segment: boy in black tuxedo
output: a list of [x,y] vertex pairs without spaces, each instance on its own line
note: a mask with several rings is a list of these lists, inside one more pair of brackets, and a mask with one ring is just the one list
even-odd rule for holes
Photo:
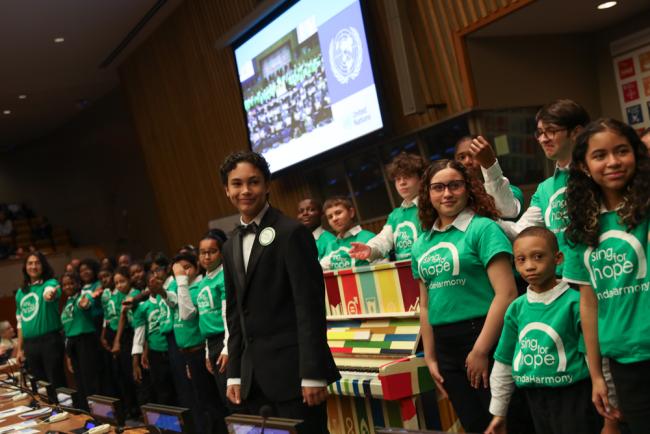
[[267,201],[270,183],[270,173],[267,161],[258,154],[251,152],[235,152],[226,158],[220,169],[220,174],[227,196],[240,213],[241,225],[224,245],[223,258],[227,306],[227,319],[230,335],[228,343],[229,356],[227,397],[235,404],[241,404],[250,414],[258,414],[261,406],[270,405],[274,416],[305,420],[303,433],[327,433],[326,385],[340,378],[327,343],[324,298],[324,281],[313,236],[305,226],[270,207]]

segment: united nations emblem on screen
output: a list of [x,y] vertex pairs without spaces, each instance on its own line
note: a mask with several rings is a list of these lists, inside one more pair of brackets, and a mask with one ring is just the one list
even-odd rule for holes
[[337,81],[343,85],[354,79],[359,75],[363,58],[361,38],[357,30],[353,27],[347,27],[338,31],[334,37],[330,40],[329,47],[329,58],[330,66]]

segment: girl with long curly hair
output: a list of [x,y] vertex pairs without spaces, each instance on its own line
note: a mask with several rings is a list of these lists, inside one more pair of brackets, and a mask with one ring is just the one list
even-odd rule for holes
[[598,411],[606,418],[611,418],[607,386],[602,374],[601,357],[608,357],[620,408],[633,433],[647,432],[650,409],[650,324],[647,317],[650,312],[650,279],[648,272],[650,217],[650,160],[647,150],[633,128],[617,120],[604,118],[590,123],[577,139],[567,191],[567,207],[569,222],[566,232],[567,240],[574,246],[566,261],[564,278],[581,286],[581,318],[593,387],[592,397]]
[[470,177],[462,164],[451,160],[441,160],[432,164],[425,172],[419,194],[419,216],[424,232],[412,246],[412,270],[415,278],[420,280],[420,322],[426,363],[440,393],[449,396],[465,430],[469,432],[482,432],[490,422],[488,381],[493,349],[499,337],[506,308],[517,295],[510,260],[512,253],[510,241],[494,221],[498,216],[494,201],[486,192],[478,179]]

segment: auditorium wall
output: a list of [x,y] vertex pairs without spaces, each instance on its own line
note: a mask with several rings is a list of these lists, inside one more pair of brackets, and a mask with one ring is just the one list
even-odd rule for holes
[[[247,148],[246,131],[240,100],[237,79],[231,50],[216,48],[215,42],[254,9],[256,1],[195,0],[184,2],[121,66],[121,80],[130,104],[161,219],[161,224],[170,246],[178,246],[197,239],[210,220],[234,213],[224,194],[217,169],[224,156],[234,150]],[[462,65],[462,57],[457,57],[459,46],[458,32],[482,24],[530,2],[530,0],[460,0],[455,2],[418,0],[407,1],[407,34],[415,43],[415,67],[423,88],[424,99],[429,106],[423,114],[402,116],[383,0],[367,1],[370,33],[378,49],[378,68],[382,77],[391,135],[398,136],[426,127],[437,121],[471,107],[473,103],[471,88]],[[294,214],[297,200],[311,192],[299,167],[273,182],[271,202],[287,213]],[[443,109],[431,106],[438,103],[444,104]]]
[[127,250],[140,255],[151,249],[162,249],[166,247],[160,226],[151,186],[145,170],[142,153],[138,144],[131,117],[122,94],[116,90],[94,104],[59,129],[33,142],[20,145],[13,150],[0,155],[0,202],[25,202],[39,215],[47,217],[52,224],[69,229],[73,240],[82,245],[100,246],[108,255],[120,250]]
[[583,35],[538,35],[467,38],[469,55],[475,86],[478,105],[482,108],[498,108],[542,105],[552,99],[564,97],[578,101],[592,114],[600,114],[599,83],[597,71],[596,47],[591,34]]

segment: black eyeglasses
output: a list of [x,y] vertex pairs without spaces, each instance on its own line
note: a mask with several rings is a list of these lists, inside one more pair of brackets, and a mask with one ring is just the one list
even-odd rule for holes
[[537,129],[534,133],[534,137],[537,139],[544,135],[545,136],[550,140],[553,140],[556,134],[561,131],[565,131],[568,129],[566,128],[548,128],[544,129]]
[[449,189],[450,192],[455,192],[460,190],[464,188],[467,183],[463,180],[455,180],[448,183],[433,183],[429,185],[429,190],[437,193],[441,193],[445,191],[445,189]]

